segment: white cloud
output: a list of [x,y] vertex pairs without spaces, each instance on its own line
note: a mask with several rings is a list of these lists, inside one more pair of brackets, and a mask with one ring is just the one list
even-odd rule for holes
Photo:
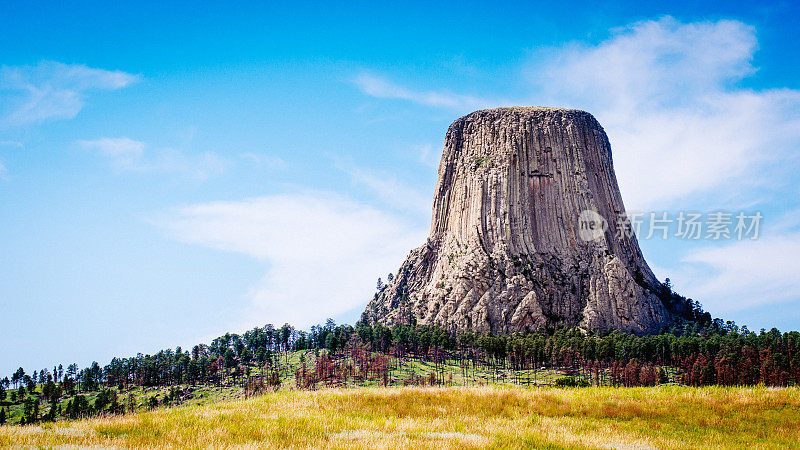
[[366,169],[340,163],[338,167],[349,175],[353,181],[366,187],[381,201],[390,207],[427,216],[431,213],[433,198],[403,183],[393,175],[380,171]]
[[93,140],[81,140],[77,142],[81,147],[97,151],[104,156],[108,158],[113,168],[120,171],[155,172],[166,172],[181,173],[190,177],[203,180],[223,173],[230,164],[227,160],[213,152],[189,153],[170,148],[162,148],[145,151],[148,146],[143,142],[124,137],[114,138],[105,137]]
[[240,154],[240,157],[254,166],[261,166],[274,169],[284,169],[289,166],[285,160],[278,156],[248,152]]
[[[682,23],[668,17],[657,20],[639,22],[620,30],[596,46],[570,46],[538,63],[530,73],[531,81],[540,89],[541,97],[554,104],[580,108],[592,112],[604,126],[612,143],[615,167],[625,203],[629,210],[640,210],[708,204],[697,200],[701,196],[722,199],[723,204],[709,204],[709,208],[737,207],[762,201],[766,191],[794,179],[791,169],[800,149],[800,91],[785,89],[754,90],[741,87],[740,82],[757,72],[751,61],[758,46],[754,27],[735,21]],[[743,241],[725,245],[712,245],[687,251],[682,265],[670,268],[680,291],[701,300],[706,308],[718,315],[754,306],[796,300],[800,295],[800,262],[791,256],[800,250],[800,234],[774,227],[758,241]]]
[[353,81],[364,94],[378,98],[405,100],[428,106],[459,110],[471,110],[498,106],[498,101],[473,96],[456,94],[443,91],[416,91],[390,82],[380,77],[366,73],[360,73]]
[[765,237],[755,241],[739,241],[722,247],[709,247],[690,251],[684,262],[701,265],[703,269],[710,269],[710,275],[706,277],[698,277],[699,270],[689,272],[684,268],[685,282],[680,286],[697,298],[701,298],[705,307],[712,311],[722,313],[733,312],[760,305],[790,301],[800,298],[800,268],[796,255],[800,254],[800,233],[792,233],[781,236]]
[[153,158],[149,164],[149,170],[167,172],[181,173],[186,176],[200,180],[204,180],[218,176],[222,174],[230,167],[231,163],[228,159],[212,151],[206,151],[198,153],[192,153],[170,148],[159,149],[158,155]]
[[84,65],[70,65],[57,62],[44,61],[34,66],[0,66],[0,96],[4,105],[0,110],[3,124],[16,126],[49,120],[72,119],[83,108],[87,92],[94,90],[114,90],[122,88],[136,81],[138,76],[119,71],[112,71],[88,67]]
[[179,208],[154,222],[175,239],[216,249],[244,254],[266,263],[267,273],[249,294],[254,306],[247,313],[247,322],[291,323],[297,326],[305,326],[345,312],[364,304],[371,297],[377,277],[395,271],[409,250],[424,241],[425,230],[415,229],[394,216],[332,193],[306,193],[268,196],[239,201],[206,203]]
[[144,142],[136,141],[126,137],[116,138],[111,138],[106,137],[94,140],[82,140],[78,142],[82,147],[99,151],[103,155],[108,157],[116,168],[126,170],[134,170],[139,168],[143,151],[146,146]]
[[[21,142],[15,141],[0,141],[0,147],[24,148],[24,146]],[[8,180],[8,172],[7,168],[0,159],[0,180],[4,181]]]
[[0,141],[0,146],[5,147],[24,148],[24,144],[22,143],[23,142],[6,140],[7,141]]
[[595,46],[572,45],[551,54],[545,53],[544,59],[529,70],[530,81],[540,89],[539,99],[555,105],[576,107],[592,112],[604,126],[611,140],[616,170],[625,202],[629,209],[660,207],[693,194],[752,185],[765,180],[748,176],[767,161],[792,157],[800,147],[800,92],[788,89],[754,90],[739,87],[737,83],[757,71],[751,64],[757,45],[754,27],[735,21],[698,22],[685,24],[667,17],[659,20],[639,22],[616,32],[611,38]]
[[740,22],[729,20],[683,23],[669,17],[639,22],[615,31],[610,38],[594,46],[574,44],[537,51],[524,73],[530,83],[532,93],[520,96],[520,101],[508,102],[437,91],[415,91],[371,74],[360,74],[354,81],[364,93],[379,98],[400,99],[444,109],[467,110],[518,104],[576,107],[593,113],[605,128],[611,140],[616,170],[626,207],[633,210],[667,207],[694,194],[728,192],[730,198],[746,192],[755,185],[774,181],[748,175],[772,161],[796,159],[800,146],[800,91],[789,89],[756,90],[743,88],[738,83],[757,72],[752,62],[757,46],[755,28]]
[[427,143],[429,144],[421,144],[413,146],[413,150],[417,152],[418,156],[418,160],[420,164],[430,167],[437,168],[440,162],[441,156],[441,149],[434,150],[434,145]]

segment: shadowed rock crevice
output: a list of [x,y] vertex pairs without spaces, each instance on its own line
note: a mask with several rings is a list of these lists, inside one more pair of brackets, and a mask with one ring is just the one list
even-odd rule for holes
[[[583,111],[553,108],[519,107],[478,111],[456,120],[448,129],[437,183],[429,242],[411,252],[394,279],[368,304],[365,315],[371,322],[436,324],[449,329],[473,329],[484,332],[503,333],[564,325],[600,331],[619,330],[640,334],[659,330],[668,320],[668,315],[654,291],[660,285],[643,258],[635,237],[617,230],[617,218],[625,212],[615,176],[608,137],[593,116]],[[579,231],[579,215],[588,209],[607,219],[607,229],[588,240]]]

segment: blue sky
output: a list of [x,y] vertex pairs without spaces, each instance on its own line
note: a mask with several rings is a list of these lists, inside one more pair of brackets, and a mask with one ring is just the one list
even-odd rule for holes
[[641,240],[645,256],[661,278],[670,276],[680,293],[700,300],[712,314],[757,328],[800,329],[800,181],[797,176],[800,145],[800,32],[796,26],[800,9],[790,2],[705,4],[649,2],[536,4],[470,2],[398,5],[293,3],[285,5],[202,3],[1,2],[0,9],[0,295],[1,320],[0,375],[21,365],[32,370],[57,363],[87,362],[206,341],[222,333],[270,323],[305,326],[332,318],[353,323],[373,292],[376,278],[396,270],[409,250],[425,241],[444,132],[451,121],[478,108],[521,104],[575,107],[592,111],[609,133],[618,177],[627,209],[641,211],[759,211],[765,216],[759,240]]

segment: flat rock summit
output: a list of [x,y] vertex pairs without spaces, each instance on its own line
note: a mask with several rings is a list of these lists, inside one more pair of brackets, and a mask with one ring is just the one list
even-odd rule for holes
[[666,324],[670,316],[655,291],[660,284],[643,258],[635,236],[617,221],[626,214],[614,172],[609,141],[602,127],[591,114],[578,110],[536,107],[513,107],[477,111],[455,121],[448,129],[438,175],[430,236],[425,244],[411,252],[395,276],[369,303],[363,317],[371,322],[435,324],[448,329],[504,333],[564,325],[599,331],[619,330],[639,334],[657,331]]

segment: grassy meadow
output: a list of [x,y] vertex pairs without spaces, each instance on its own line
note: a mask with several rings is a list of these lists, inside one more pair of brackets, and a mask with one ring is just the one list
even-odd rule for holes
[[451,448],[767,448],[800,446],[800,389],[742,388],[661,386],[646,388],[530,388],[493,386],[489,387],[376,387],[306,391],[285,390],[256,397],[160,409],[132,414],[36,425],[0,427],[0,446],[13,447],[89,446],[110,447],[182,447],[411,448],[428,447]]

